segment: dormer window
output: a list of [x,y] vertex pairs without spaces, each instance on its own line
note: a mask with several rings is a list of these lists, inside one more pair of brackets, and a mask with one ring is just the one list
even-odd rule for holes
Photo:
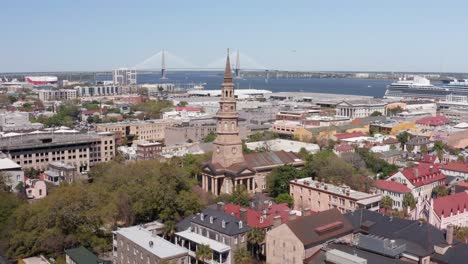
[[203,222],[204,220],[204,214],[202,212],[200,215],[200,218]]
[[226,228],[226,224],[225,220],[222,220],[222,228]]
[[263,223],[264,219],[264,217],[262,215],[260,218],[260,223]]
[[213,224],[213,216],[210,216],[210,223]]
[[239,221],[239,229],[242,229],[243,227],[243,222],[241,221]]

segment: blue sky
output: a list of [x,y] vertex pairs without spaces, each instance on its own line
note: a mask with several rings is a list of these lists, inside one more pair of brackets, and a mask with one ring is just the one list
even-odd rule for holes
[[0,21],[0,72],[72,70],[107,70],[117,67],[132,66],[137,64],[163,48],[180,57],[197,65],[204,66],[224,56],[226,47],[239,49],[260,64],[272,69],[308,70],[445,71],[468,72],[468,1],[395,0],[389,1],[368,0],[286,1],[241,0],[231,1],[189,0],[185,1],[169,0],[164,1],[72,0],[16,0],[2,1]]

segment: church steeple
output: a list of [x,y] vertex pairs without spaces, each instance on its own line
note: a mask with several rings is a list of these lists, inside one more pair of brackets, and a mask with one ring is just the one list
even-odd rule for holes
[[220,107],[216,115],[217,121],[217,135],[216,139],[213,143],[213,150],[212,163],[217,163],[226,168],[234,164],[245,162],[242,152],[242,142],[239,135],[238,120],[238,114],[236,108],[236,101],[234,87],[232,80],[232,75],[229,56],[229,48],[228,50],[225,72],[224,73],[224,80],[222,86],[220,102],[219,101]]
[[224,83],[232,83],[232,74],[230,62],[229,51],[229,47],[227,50],[227,56],[225,69],[224,76]]

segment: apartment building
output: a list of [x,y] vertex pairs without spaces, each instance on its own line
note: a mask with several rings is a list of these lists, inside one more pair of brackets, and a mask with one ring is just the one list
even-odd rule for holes
[[12,160],[20,165],[24,168],[32,168],[43,171],[47,169],[50,163],[57,162],[65,163],[75,167],[78,172],[85,172],[98,163],[112,160],[115,155],[115,141],[113,133],[96,133],[92,132],[86,133],[59,133],[45,132],[36,134],[27,134],[3,138],[0,138],[0,150],[10,156]]
[[123,90],[121,86],[119,86],[111,84],[110,84],[105,85],[85,86],[75,86],[74,88],[74,92],[75,90],[77,96],[82,97],[103,96],[112,96],[119,95],[123,93]]
[[408,187],[415,198],[419,200],[425,200],[430,199],[433,188],[440,185],[445,185],[446,177],[439,169],[438,167],[431,164],[423,163],[419,163],[418,165],[412,168],[407,168],[397,172],[386,180],[392,181],[392,180],[400,183]]
[[357,209],[362,208],[374,211],[378,211],[382,194],[371,194],[352,190],[347,186],[337,186],[332,184],[316,181],[310,177],[301,179],[293,180],[290,183],[290,194],[294,200],[294,209],[299,210],[310,210],[318,212],[324,211],[329,209],[336,208],[342,213],[351,212]]
[[173,244],[142,226],[133,226],[125,228],[121,228],[113,232],[113,264],[143,263],[160,264],[166,263],[183,264],[188,264],[189,262],[188,250],[180,246]]
[[207,208],[200,213],[182,221],[190,223],[185,227],[181,227],[184,230],[176,233],[176,244],[188,249],[191,257],[195,257],[195,253],[199,245],[204,244],[209,246],[212,252],[211,264],[226,264],[235,263],[233,259],[234,252],[239,249],[247,247],[247,234],[250,229],[245,221],[240,220],[232,215],[216,209]]
[[137,83],[137,73],[135,69],[119,68],[121,69],[117,69],[113,70],[113,80],[114,84],[118,84],[127,86],[130,85],[136,85]]
[[155,159],[162,151],[163,146],[161,143],[157,142],[140,142],[142,143],[137,143],[136,150],[137,160],[148,160]]
[[31,123],[29,120],[29,113],[25,112],[4,112],[0,114],[0,129],[2,132],[23,131],[37,130],[43,128],[43,124],[39,123]]
[[38,93],[39,99],[42,101],[57,101],[72,100],[77,98],[77,91],[74,89],[61,89],[57,90],[39,90]]
[[156,141],[163,141],[165,138],[165,131],[167,127],[170,127],[177,123],[173,120],[153,119],[155,120],[135,121],[127,121],[112,123],[96,124],[96,130],[102,132],[113,132],[117,134],[123,138],[135,137],[139,140]]
[[384,196],[389,196],[392,200],[392,209],[402,210],[404,208],[403,203],[405,194],[410,193],[411,193],[411,190],[405,185],[396,181],[388,180],[390,181],[384,180],[378,180],[374,182],[374,186],[377,190],[377,193],[381,193]]
[[[191,119],[190,121],[182,122],[173,126],[166,127],[165,134],[165,144],[168,146],[172,146],[181,144],[192,141],[193,142],[197,142],[202,141],[205,137],[211,133],[216,133],[217,125],[216,120],[212,117],[206,117],[204,118]],[[245,138],[248,133],[248,129],[245,120],[239,120],[239,125],[238,125],[240,137]]]

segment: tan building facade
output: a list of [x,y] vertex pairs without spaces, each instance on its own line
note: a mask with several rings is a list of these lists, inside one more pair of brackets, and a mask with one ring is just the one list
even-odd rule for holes
[[163,141],[165,138],[165,131],[166,127],[173,126],[176,122],[172,120],[155,119],[157,120],[152,120],[132,122],[120,122],[116,123],[96,124],[96,131],[109,132],[116,132],[120,133],[122,137],[131,136],[136,136],[138,140],[159,141]]
[[299,210],[310,210],[318,212],[336,208],[342,213],[350,212],[360,208],[363,208],[374,211],[378,211],[381,198],[381,194],[370,194],[353,190],[346,186],[337,186],[323,182],[315,181],[311,177],[290,181],[290,194],[294,200],[294,209]]
[[9,153],[12,160],[19,164],[24,168],[33,168],[37,170],[46,170],[51,162],[60,162],[74,166],[78,172],[82,172],[89,171],[90,167],[102,162],[111,161],[115,155],[115,139],[113,133],[42,133],[40,134],[32,134],[0,139],[0,150],[5,153]]

